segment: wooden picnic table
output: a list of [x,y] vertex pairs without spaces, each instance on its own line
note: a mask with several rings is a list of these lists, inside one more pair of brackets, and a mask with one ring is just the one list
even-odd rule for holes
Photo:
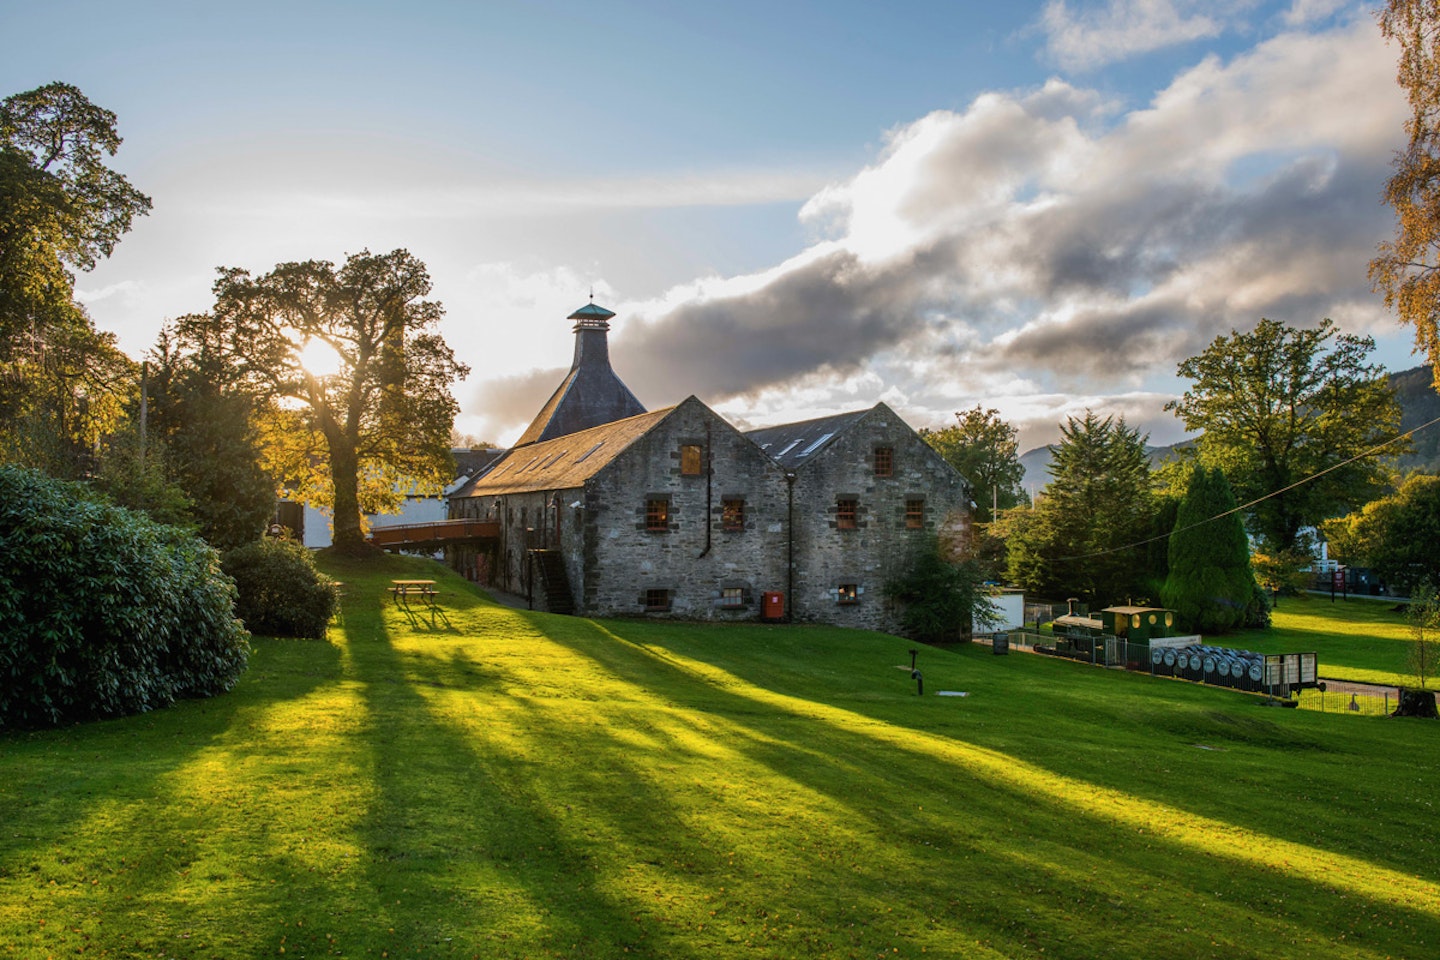
[[397,605],[409,609],[410,598],[418,598],[423,605],[433,609],[438,591],[435,589],[436,581],[428,579],[394,579],[389,589]]

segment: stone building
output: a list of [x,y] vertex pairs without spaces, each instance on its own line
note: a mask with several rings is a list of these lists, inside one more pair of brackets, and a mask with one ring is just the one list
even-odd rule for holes
[[473,579],[530,597],[538,608],[592,615],[642,615],[705,619],[780,618],[893,630],[899,622],[885,595],[885,584],[932,535],[954,545],[968,539],[970,508],[969,484],[887,406],[742,433],[694,396],[670,408],[647,413],[610,368],[606,336],[611,313],[591,304],[574,314],[576,345],[571,371],[514,448],[451,497],[450,516],[499,521],[499,538],[493,545],[452,550],[452,562]]

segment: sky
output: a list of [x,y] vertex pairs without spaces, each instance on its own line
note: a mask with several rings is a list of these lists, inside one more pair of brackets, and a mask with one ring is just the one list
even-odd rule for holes
[[978,403],[1020,428],[1021,450],[1058,440],[1060,423],[1087,410],[1123,416],[1161,445],[1184,436],[1165,404],[1187,388],[1175,366],[1216,339],[1267,317],[1300,327],[1331,317],[1342,331],[1376,338],[1375,360],[1396,371],[1422,362],[1365,275],[1377,244],[1395,231],[1381,191],[1404,138],[1405,100],[1395,81],[1397,50],[1382,41],[1370,5],[1328,0],[1051,0],[1044,2],[568,2],[97,2],[0,0],[0,35],[18,39],[0,60],[0,96],[64,80],[116,115],[124,143],[111,163],[155,203],[104,263],[77,277],[77,297],[130,356],[141,358],[168,319],[209,309],[217,267],[265,272],[282,262],[405,248],[428,265],[446,340],[472,372],[456,389],[461,432],[504,445],[515,440],[568,369],[574,343],[567,315],[591,299],[616,312],[610,336],[613,367],[650,410],[695,395],[745,429],[888,403],[914,427],[940,427]]

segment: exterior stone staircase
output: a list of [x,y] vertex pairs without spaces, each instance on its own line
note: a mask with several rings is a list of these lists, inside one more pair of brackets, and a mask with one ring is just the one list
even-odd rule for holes
[[571,615],[575,613],[574,602],[563,558],[558,551],[543,549],[531,549],[530,555],[546,601],[546,609],[550,612]]

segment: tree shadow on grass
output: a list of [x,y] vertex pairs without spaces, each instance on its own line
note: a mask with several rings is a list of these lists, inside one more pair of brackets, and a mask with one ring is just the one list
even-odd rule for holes
[[[0,832],[0,903],[26,903],[31,922],[4,932],[17,949],[55,951],[86,947],[181,957],[193,955],[217,925],[211,920],[232,911],[224,902],[243,888],[251,917],[265,914],[266,906],[245,879],[246,865],[228,860],[227,853],[236,835],[265,832],[267,824],[254,820],[243,794],[218,781],[217,771],[252,758],[265,747],[255,741],[270,716],[340,680],[340,650],[328,642],[257,639],[249,668],[231,692],[213,698],[183,701],[161,711],[50,731],[4,735],[0,740],[0,804],[6,811],[6,830]],[[276,892],[269,906],[278,909],[284,896]]]
[[[651,932],[599,885],[592,852],[574,838],[585,829],[571,818],[574,805],[557,793],[547,759],[527,755],[521,745],[485,735],[487,701],[505,699],[502,676],[481,662],[437,647],[399,650],[387,635],[352,650],[367,712],[375,795],[358,829],[366,847],[364,884],[369,904],[350,910],[367,929],[362,942],[395,955],[419,949],[489,956],[532,955],[538,950],[566,956],[675,955],[656,949]],[[664,798],[657,793],[645,799],[658,810]]]
[[[1270,856],[1236,849],[1228,824],[1196,824],[1193,831],[1214,833],[1213,849],[1203,835],[1182,841],[1157,820],[1149,830],[1143,817],[1116,817],[1103,803],[1149,806],[1039,769],[1010,783],[999,771],[1012,760],[982,748],[948,749],[960,742],[902,729],[852,709],[813,712],[800,700],[788,711],[768,697],[758,700],[741,684],[697,675],[667,651],[630,643],[601,627],[589,638],[574,627],[553,631],[578,654],[619,675],[654,678],[657,688],[699,705],[727,745],[764,772],[757,783],[776,777],[845,812],[837,822],[869,839],[868,864],[854,869],[869,878],[844,891],[845,902],[866,904],[869,889],[898,889],[898,900],[950,906],[966,920],[953,934],[968,936],[979,930],[1008,950],[1030,948],[1036,927],[1071,930],[1074,956],[1093,955],[1094,943],[1116,939],[1114,923],[1126,923],[1137,955],[1145,955],[1159,943],[1173,943],[1184,953],[1212,947],[1203,923],[1188,926],[1192,910],[1204,909],[1223,931],[1253,930],[1257,940],[1279,943],[1301,931],[1316,942],[1354,942],[1383,917],[1421,942],[1440,933],[1436,909],[1360,893],[1354,877],[1321,874],[1316,863],[1288,863],[1287,856],[1305,857],[1303,847]],[[844,858],[843,848],[797,842],[793,854],[824,852],[828,859]],[[825,898],[788,894],[810,911],[824,911],[836,889],[830,884]],[[998,887],[1011,895],[956,899],[954,891]],[[1384,874],[1384,867],[1336,858],[1337,868]],[[1185,813],[1153,805],[1155,818]],[[1259,951],[1248,941],[1231,944],[1241,952]],[[938,920],[915,913],[910,922],[937,924]],[[985,824],[982,836],[957,824]],[[783,877],[801,866],[798,862],[777,869]],[[889,728],[883,737],[868,734],[883,724]],[[626,769],[624,755],[607,759]],[[872,919],[882,916],[871,896]],[[1258,834],[1254,843],[1280,842]],[[784,836],[784,823],[770,823]]]

